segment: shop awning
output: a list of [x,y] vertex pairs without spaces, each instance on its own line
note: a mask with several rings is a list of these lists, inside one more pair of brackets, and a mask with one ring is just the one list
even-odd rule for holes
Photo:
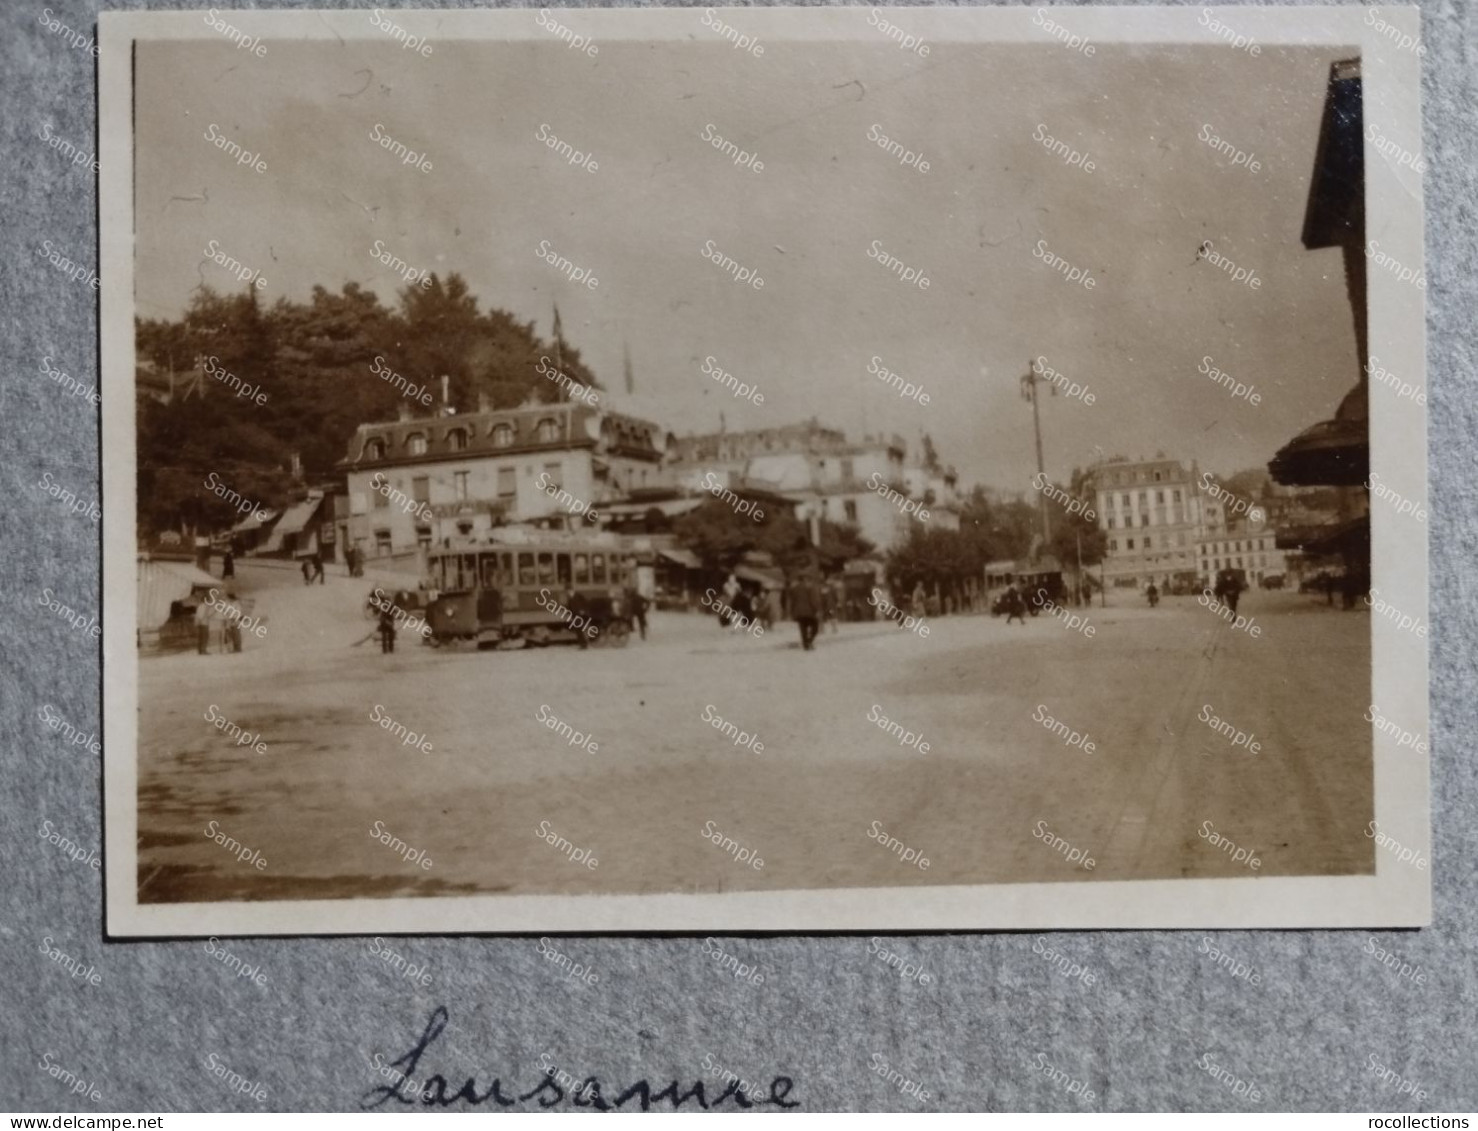
[[140,559],[138,563],[137,593],[138,605],[138,627],[147,630],[156,630],[169,619],[172,603],[187,599],[197,590],[205,590],[222,585],[220,580],[187,562]]
[[660,556],[672,562],[690,569],[701,569],[701,561],[694,553],[684,548],[663,548],[656,551]]
[[273,529],[261,551],[268,553],[282,550],[286,535],[299,533],[312,519],[323,503],[323,496],[317,496],[289,507]]
[[743,564],[735,566],[732,572],[737,579],[754,583],[770,589],[785,587],[785,579],[781,570],[764,568]]
[[277,517],[278,512],[264,509],[259,511],[253,511],[243,520],[231,528],[231,533],[237,534],[255,531],[273,522]]

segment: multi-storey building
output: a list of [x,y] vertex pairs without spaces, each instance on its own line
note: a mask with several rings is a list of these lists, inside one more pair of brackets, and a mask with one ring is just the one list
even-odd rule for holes
[[1266,576],[1286,574],[1287,565],[1284,553],[1276,547],[1275,531],[1258,516],[1250,521],[1234,523],[1229,527],[1210,530],[1197,539],[1196,545],[1201,583],[1208,586],[1213,585],[1217,571],[1224,568],[1244,569],[1249,584],[1258,585]]
[[1162,458],[1145,461],[1118,461],[1096,465],[1093,475],[1099,524],[1108,542],[1103,571],[1106,584],[1124,587],[1141,587],[1153,580],[1162,585],[1177,574],[1194,576],[1198,568],[1197,541],[1207,522],[1206,503],[1216,503],[1200,490],[1198,467],[1193,460],[1189,470],[1177,460]]
[[956,477],[953,470],[930,471],[908,465],[908,450],[901,437],[866,436],[861,442],[850,442],[842,431],[823,427],[815,420],[779,428],[689,436],[673,440],[667,468],[675,487],[701,492],[716,482],[734,491],[751,490],[779,495],[788,501],[802,520],[814,518],[853,526],[882,552],[904,540],[917,517],[903,515],[899,506],[885,492],[916,500],[928,510],[930,523],[957,530],[959,525]]
[[340,466],[347,479],[348,515],[340,519],[342,546],[356,545],[372,556],[402,552],[513,521],[577,526],[591,510],[598,515],[602,504],[623,501],[630,491],[660,484],[666,436],[658,424],[576,403],[532,404],[515,409],[458,414],[445,410],[433,417],[413,417],[403,408],[399,421],[360,425]]

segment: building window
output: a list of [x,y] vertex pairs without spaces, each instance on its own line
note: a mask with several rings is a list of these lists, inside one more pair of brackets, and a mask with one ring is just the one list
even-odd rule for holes
[[406,446],[409,454],[413,456],[418,456],[426,454],[427,447],[426,440],[426,436],[422,433],[417,432],[409,435],[406,441]]
[[1119,548],[1117,539],[1111,539],[1110,542],[1110,551],[1117,552]]
[[1138,502],[1141,507],[1147,506],[1147,492],[1141,490],[1138,494]]
[[538,443],[553,443],[559,439],[559,430],[557,421],[552,418],[544,418],[539,421],[536,431]]
[[493,445],[500,448],[512,446],[514,437],[514,432],[512,427],[504,422],[493,426],[491,433]]
[[562,467],[562,463],[556,462],[554,463],[547,463],[543,465],[543,473],[547,478],[547,482],[546,486],[551,485],[556,488],[563,488]]
[[465,429],[457,428],[452,430],[448,434],[448,441],[451,450],[460,452],[466,449],[468,441],[467,433]]
[[1143,540],[1143,548],[1147,550],[1152,548],[1152,536],[1145,536]]
[[385,446],[383,440],[375,438],[365,442],[363,453],[363,458],[374,461],[384,460],[385,456]]
[[1115,517],[1111,515],[1106,516],[1107,529],[1115,529]]
[[857,504],[855,500],[849,499],[844,501],[844,510],[847,523],[857,524],[858,520],[858,515]]
[[387,508],[389,504],[388,495],[389,484],[382,478],[378,479],[385,489],[379,489],[373,490],[373,507],[377,509]]
[[1131,499],[1129,494],[1126,493],[1121,495],[1121,506],[1126,509],[1130,507],[1131,503]]
[[497,477],[497,494],[499,499],[511,499],[516,497],[516,468],[510,467],[498,468]]
[[1174,503],[1179,504],[1182,502],[1181,490],[1175,489],[1172,493]]
[[1135,544],[1134,539],[1130,538],[1131,539],[1127,539],[1126,547],[1128,550],[1132,550],[1135,548]]
[[454,492],[456,500],[465,502],[468,498],[468,486],[469,472],[465,471],[458,471],[454,473]]
[[377,554],[382,556],[392,553],[392,543],[391,532],[387,529],[377,529],[374,533]]
[[1153,477],[1156,482],[1160,481],[1162,477],[1162,473],[1158,471],[1154,473]]
[[419,476],[412,479],[412,493],[415,501],[421,503],[429,503],[429,477],[423,476]]
[[1157,505],[1163,505],[1165,501],[1163,490],[1156,490],[1156,501]]

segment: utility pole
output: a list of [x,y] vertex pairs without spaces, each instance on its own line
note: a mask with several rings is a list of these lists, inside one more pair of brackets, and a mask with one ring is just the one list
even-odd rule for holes
[[[1050,395],[1056,395],[1056,388],[1047,376],[1037,373],[1034,363],[1029,360],[1028,371],[1020,380],[1023,399],[1029,400],[1032,406],[1038,474],[1045,480],[1045,470],[1039,412],[1037,387],[1039,383],[1048,383]],[[1039,502],[1041,511],[1043,539],[1043,553],[1047,552],[1051,539],[1050,516],[1046,494],[1039,491]]]

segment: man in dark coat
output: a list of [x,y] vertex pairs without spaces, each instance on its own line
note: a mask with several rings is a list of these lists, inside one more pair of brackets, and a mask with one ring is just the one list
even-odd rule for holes
[[639,629],[640,639],[645,640],[647,636],[647,600],[635,586],[628,586],[625,595],[630,617],[634,623],[633,628]]
[[818,587],[810,576],[802,576],[792,587],[790,598],[791,611],[799,627],[803,650],[813,650],[814,642],[818,629],[818,621],[821,611],[821,598]]
[[382,648],[382,654],[393,653],[395,644],[396,630],[395,618],[392,610],[393,606],[387,603],[382,608],[379,614],[378,624]]
[[576,631],[580,650],[588,650],[590,637],[589,633],[593,623],[590,603],[582,593],[572,588],[568,593],[566,601],[566,608],[571,615],[568,627]]
[[229,548],[224,553],[222,569],[222,580],[234,578],[234,554]]
[[1005,595],[1005,605],[1007,613],[1007,622],[1008,626],[1013,619],[1018,619],[1024,624],[1027,610],[1024,598],[1013,582],[1008,588]]

